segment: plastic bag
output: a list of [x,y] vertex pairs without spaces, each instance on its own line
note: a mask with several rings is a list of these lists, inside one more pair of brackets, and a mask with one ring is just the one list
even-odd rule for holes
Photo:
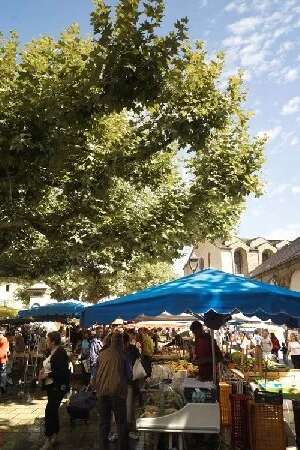
[[133,369],[133,381],[142,379],[146,377],[146,375],[147,375],[145,370],[140,359],[137,359],[134,364]]

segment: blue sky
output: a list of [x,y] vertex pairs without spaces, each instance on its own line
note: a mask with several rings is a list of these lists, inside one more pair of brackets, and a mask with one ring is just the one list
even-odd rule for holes
[[[269,141],[266,147],[266,162],[263,172],[265,191],[263,198],[249,200],[238,231],[244,237],[263,236],[271,238],[294,238],[300,235],[300,52],[300,0],[167,0],[166,18],[162,30],[169,30],[177,18],[187,16],[190,20],[190,34],[192,39],[200,39],[205,40],[209,56],[219,49],[225,50],[227,57],[226,72],[227,76],[241,66],[245,71],[246,85],[249,93],[247,107],[256,112],[256,116],[251,122],[251,132],[256,133],[268,133]],[[73,22],[79,23],[84,34],[89,32],[89,14],[92,8],[91,0],[0,0],[1,13],[0,18],[0,30],[6,34],[9,30],[17,30],[22,43],[42,34],[57,36],[64,27]],[[110,0],[110,4],[116,3]]]

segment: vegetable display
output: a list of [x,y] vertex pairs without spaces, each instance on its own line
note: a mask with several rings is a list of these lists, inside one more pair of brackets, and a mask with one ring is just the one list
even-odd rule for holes
[[147,418],[161,417],[175,412],[180,409],[184,407],[184,401],[181,395],[173,390],[171,387],[166,390],[158,390],[147,393],[145,402],[143,408],[140,408],[137,413],[138,417]]

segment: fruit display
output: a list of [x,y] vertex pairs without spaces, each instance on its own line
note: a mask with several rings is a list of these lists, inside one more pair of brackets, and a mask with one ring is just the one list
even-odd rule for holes
[[290,373],[286,373],[278,374],[279,376],[274,380],[267,380],[263,378],[255,380],[255,383],[260,390],[277,393],[281,392],[286,399],[295,399],[299,400],[300,396],[300,374],[292,371]]
[[154,380],[158,381],[161,380],[179,378],[192,377],[196,377],[198,373],[198,368],[193,364],[185,360],[181,359],[177,361],[167,361],[153,364],[152,375],[151,377],[154,382]]
[[[246,357],[242,358],[242,353],[238,351],[231,353],[230,357],[231,361],[235,364],[236,368],[237,368],[244,372],[253,372],[255,367],[255,358],[251,357]],[[263,370],[269,372],[286,372],[290,369],[284,364],[278,363],[276,361],[268,360],[263,362]]]
[[242,356],[242,352],[238,351],[234,351],[236,352],[232,352],[230,356],[231,361],[235,364],[239,365],[241,364]]
[[187,372],[187,376],[195,376],[198,372],[198,371],[197,367],[193,364],[185,360],[180,360],[176,361],[168,362],[168,366],[172,373],[177,373],[182,371],[186,371]]
[[142,409],[138,411],[138,417],[143,418],[150,418],[159,417],[159,409],[157,406],[153,405],[147,405]]
[[274,361],[267,361],[266,364],[266,368],[268,371],[283,372],[288,372],[289,370],[289,368],[284,364],[278,363]]
[[147,394],[145,402],[143,407],[139,409],[137,413],[138,417],[145,418],[161,417],[175,412],[180,409],[184,407],[184,401],[181,395],[176,392],[171,388],[166,389],[168,390],[160,390],[152,391]]
[[178,353],[174,353],[170,352],[171,353],[165,353],[157,354],[153,355],[152,360],[155,361],[162,361],[166,362],[169,361],[173,361],[180,360],[182,357],[183,356]]

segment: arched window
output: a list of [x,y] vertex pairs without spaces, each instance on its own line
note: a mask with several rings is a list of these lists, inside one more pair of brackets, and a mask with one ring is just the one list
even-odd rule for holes
[[235,274],[242,274],[243,272],[243,260],[242,256],[241,251],[240,249],[236,249],[234,253],[234,262]]

